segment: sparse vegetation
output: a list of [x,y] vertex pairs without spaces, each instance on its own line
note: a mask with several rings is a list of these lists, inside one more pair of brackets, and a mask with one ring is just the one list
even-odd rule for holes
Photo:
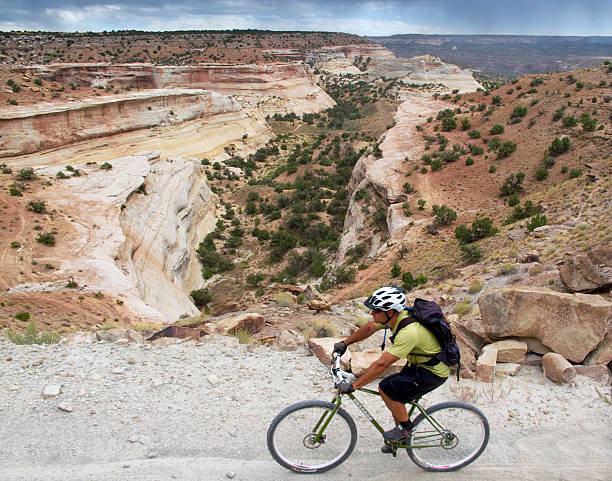
[[54,332],[44,331],[40,332],[36,323],[33,319],[25,327],[23,334],[7,329],[6,333],[8,338],[12,343],[20,345],[37,344],[46,344],[57,343],[59,340],[59,335]]

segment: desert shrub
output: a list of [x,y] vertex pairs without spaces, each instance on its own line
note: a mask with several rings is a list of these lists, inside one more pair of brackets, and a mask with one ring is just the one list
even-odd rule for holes
[[542,214],[537,214],[533,216],[527,224],[527,227],[530,232],[539,227],[543,226],[547,224],[547,216],[546,216]]
[[505,130],[503,125],[499,124],[495,124],[489,131],[490,135],[494,135],[503,134]]
[[339,334],[337,328],[329,321],[321,319],[315,320],[314,328],[316,335],[316,337],[320,338],[331,337],[337,337]]
[[469,144],[469,152],[473,155],[481,155],[484,153],[484,149],[483,147],[472,144]]
[[17,196],[21,197],[23,196],[23,192],[20,186],[16,184],[10,184],[9,187],[9,194],[12,196]]
[[588,112],[584,112],[583,114],[582,112],[580,123],[581,121],[582,126],[585,131],[593,131],[596,129],[597,125],[597,120],[596,118],[592,118]]
[[45,202],[43,201],[31,201],[27,204],[26,209],[37,213],[44,213],[46,209]]
[[6,329],[8,339],[15,344],[21,345],[32,344],[47,344],[56,343],[59,341],[59,337],[58,333],[46,331],[40,332],[37,325],[33,319],[26,326],[23,334]]
[[25,321],[29,321],[31,317],[30,313],[26,312],[20,312],[14,315],[15,319],[25,322]]
[[520,106],[520,105],[515,107],[510,117],[511,119],[524,117],[527,113],[528,109],[526,106]]
[[254,287],[258,287],[258,284],[265,279],[265,274],[261,273],[252,273],[247,275],[246,280],[247,284],[248,284]]
[[550,155],[554,156],[558,156],[566,152],[570,149],[571,142],[569,137],[566,136],[561,139],[557,137],[553,140],[548,150],[549,150]]
[[459,225],[455,230],[455,235],[461,243],[466,244],[473,242],[476,240],[495,235],[498,231],[498,229],[494,227],[491,219],[487,217],[482,218],[478,218],[473,221],[471,228],[468,227],[464,224]]
[[33,169],[31,168],[23,168],[18,171],[16,175],[17,180],[26,181],[32,180],[36,178],[36,176]]
[[517,144],[511,141],[505,141],[499,146],[498,151],[498,158],[504,158],[508,156],[514,152],[517,148]]
[[465,131],[469,130],[471,128],[471,124],[469,120],[470,119],[464,118],[461,121],[461,129]]
[[401,268],[400,266],[396,261],[393,265],[391,272],[391,276],[395,278],[395,277],[399,277],[401,273]]
[[103,170],[111,170],[113,168],[112,164],[111,164],[107,162],[103,162],[105,163],[101,164],[99,168]]
[[465,165],[468,166],[473,165],[474,163],[474,159],[470,157],[468,157],[465,162]]
[[445,131],[450,131],[454,130],[457,126],[457,122],[455,117],[451,117],[444,117],[442,120],[442,130]]
[[[468,293],[473,294],[475,294],[479,292],[483,289],[483,285],[481,281],[478,279],[474,279],[470,285],[468,289]],[[467,247],[469,246],[464,246]]]
[[489,151],[496,151],[501,146],[502,142],[499,138],[495,137],[490,139],[489,139],[487,143]]
[[509,196],[524,190],[522,183],[526,175],[522,172],[518,172],[520,173],[514,174],[514,173],[507,177],[504,183],[500,188],[500,192],[502,196]]
[[473,139],[476,139],[481,137],[481,132],[478,130],[471,130],[468,132],[468,136]]
[[415,190],[411,185],[409,182],[407,182],[403,184],[403,189],[406,194],[414,193],[415,191]]
[[415,277],[413,276],[411,272],[407,272],[402,275],[402,286],[404,290],[409,291],[420,285],[425,284],[428,280],[426,276],[422,273]]
[[497,168],[495,165],[491,164],[489,168],[489,173],[495,173]]
[[499,266],[499,267],[497,271],[497,275],[505,275],[514,274],[519,271],[518,270],[518,266],[516,264],[510,263],[504,263]]
[[239,342],[239,344],[250,344],[254,341],[249,331],[245,329],[239,329],[235,331],[234,331],[232,335],[232,336],[237,338]]
[[461,302],[460,302],[455,305],[453,312],[461,317],[468,313],[472,311],[473,306],[471,302],[472,301],[466,300]]
[[10,243],[10,247],[13,248],[17,248],[21,247],[21,244],[17,241],[13,241]]
[[569,177],[573,179],[576,178],[580,177],[582,174],[582,170],[578,168],[572,168],[569,173]]
[[432,208],[432,212],[435,217],[436,224],[443,225],[448,225],[454,221],[457,217],[457,213],[453,210],[445,205],[439,206],[435,204]]
[[573,127],[577,125],[578,125],[579,120],[572,116],[567,116],[562,119],[562,125],[565,127]]
[[193,299],[194,303],[198,308],[207,306],[213,299],[213,297],[208,288],[202,288],[204,289],[192,290],[189,296]]
[[548,170],[544,167],[540,167],[535,171],[535,176],[537,180],[542,181],[548,178],[549,174]]
[[431,170],[433,171],[437,171],[442,170],[443,166],[443,161],[437,158],[431,161]]
[[56,244],[55,236],[52,232],[50,233],[39,234],[36,238],[36,241],[43,244],[53,246]]
[[508,205],[512,207],[517,205],[521,202],[520,201],[516,193],[513,193],[508,199]]

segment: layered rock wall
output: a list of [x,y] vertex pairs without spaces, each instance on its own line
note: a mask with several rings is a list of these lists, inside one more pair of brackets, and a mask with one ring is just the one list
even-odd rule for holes
[[6,109],[0,115],[0,157],[22,155],[71,143],[133,130],[155,127],[165,122],[178,122],[211,116],[223,113],[240,111],[241,106],[236,100],[215,92],[200,90],[188,90],[157,90],[100,97],[60,105],[56,103],[43,103],[32,106]]

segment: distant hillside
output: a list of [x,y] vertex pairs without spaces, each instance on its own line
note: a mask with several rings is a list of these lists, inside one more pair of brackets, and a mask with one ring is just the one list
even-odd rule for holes
[[409,34],[386,37],[368,37],[369,39],[390,49],[398,57],[410,57],[427,54],[433,55],[449,63],[512,77],[528,74],[565,71],[594,66],[612,58],[612,37],[539,36],[501,35],[426,35]]

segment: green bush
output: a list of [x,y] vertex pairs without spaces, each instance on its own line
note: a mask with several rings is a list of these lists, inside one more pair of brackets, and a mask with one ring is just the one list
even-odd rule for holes
[[54,246],[56,242],[54,233],[43,233],[45,234],[40,234],[36,237],[36,241],[43,244],[47,245]]
[[44,201],[31,201],[26,205],[27,210],[29,210],[38,213],[44,213],[46,209],[46,206]]
[[584,112],[581,116],[581,120],[580,121],[584,130],[587,131],[593,131],[596,129],[597,125],[597,120],[596,118],[592,118],[588,112]]
[[524,190],[522,183],[526,175],[522,172],[520,172],[516,174],[510,174],[506,179],[500,190],[502,196],[509,196],[520,191]]
[[557,137],[553,140],[549,148],[550,155],[554,156],[558,156],[566,152],[570,149],[571,142],[569,137],[566,136],[561,139]]
[[572,116],[567,116],[562,119],[562,125],[565,127],[573,127],[577,125],[578,125],[578,119]]
[[393,278],[398,277],[399,277],[401,273],[401,268],[400,266],[396,261],[393,265],[391,272],[391,275]]
[[539,227],[543,226],[547,224],[547,216],[546,216],[542,214],[535,214],[530,220],[527,224],[527,227],[530,232]]
[[474,159],[470,157],[468,157],[465,162],[465,165],[468,166],[473,165],[474,163]]
[[17,241],[13,241],[10,243],[10,247],[13,248],[17,248],[21,247],[21,244]]
[[457,217],[457,213],[453,210],[445,205],[439,206],[435,204],[432,208],[432,212],[435,217],[435,223],[441,225],[448,225],[454,221],[455,221]]
[[203,306],[207,306],[213,299],[213,297],[208,288],[203,288],[205,289],[192,290],[190,295],[193,300],[195,305],[199,308]]
[[23,193],[21,189],[18,185],[14,184],[10,184],[9,187],[9,194],[12,196],[17,196],[22,197],[23,195]]
[[529,109],[525,106],[520,106],[520,105],[515,107],[510,117],[511,118],[519,118],[523,117],[527,114],[528,110]]
[[407,272],[402,275],[402,286],[404,290],[409,291],[417,287],[426,283],[428,279],[425,275],[421,273],[416,278],[409,272]]
[[494,135],[503,134],[505,130],[503,125],[499,124],[495,124],[489,131],[490,135]]
[[105,163],[101,164],[99,168],[103,170],[111,170],[113,168],[112,164],[111,164],[107,162],[103,162]]
[[502,143],[498,149],[498,158],[504,158],[508,156],[514,152],[517,148],[517,144],[511,141],[506,141]]
[[30,313],[26,312],[20,312],[16,314],[15,315],[14,317],[18,320],[25,322],[25,321],[29,321],[31,317]]
[[468,132],[468,136],[473,139],[476,139],[481,137],[481,132],[478,130],[471,130]]
[[572,168],[569,173],[569,177],[572,179],[580,177],[582,174],[582,170],[578,168]]
[[27,181],[32,180],[36,178],[36,176],[33,169],[31,168],[22,168],[24,169],[20,169],[16,175],[17,180]]
[[497,272],[498,275],[507,275],[516,273],[518,270],[518,268],[516,264],[509,263],[505,263],[501,265],[500,265]]
[[539,167],[536,171],[535,176],[538,181],[542,181],[548,178],[549,174],[548,170],[544,167]]
[[496,167],[495,165],[491,164],[489,168],[489,173],[495,173],[497,168]]
[[24,329],[24,333],[22,334],[7,329],[6,333],[9,340],[15,344],[21,345],[34,344],[46,344],[57,343],[60,338],[58,334],[54,332],[40,332],[34,320],[31,320]]
[[464,224],[459,225],[455,230],[455,235],[461,243],[465,244],[470,243],[483,238],[495,235],[499,232],[497,228],[494,227],[491,219],[487,217],[475,219],[472,223],[471,229]]
[[247,284],[248,284],[254,287],[258,287],[258,284],[265,279],[265,274],[261,273],[253,273],[247,275],[246,280]]

